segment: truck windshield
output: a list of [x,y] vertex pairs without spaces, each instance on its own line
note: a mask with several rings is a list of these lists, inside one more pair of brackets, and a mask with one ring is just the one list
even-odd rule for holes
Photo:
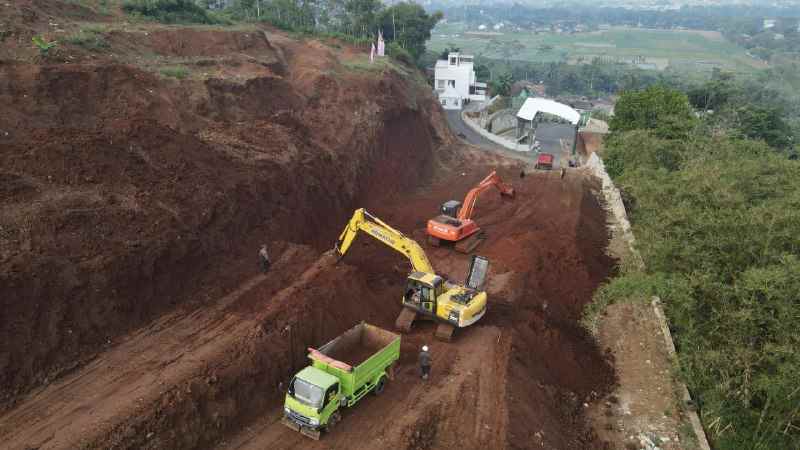
[[302,403],[315,408],[321,407],[324,394],[322,389],[312,384],[298,378],[295,378],[293,382],[293,396]]

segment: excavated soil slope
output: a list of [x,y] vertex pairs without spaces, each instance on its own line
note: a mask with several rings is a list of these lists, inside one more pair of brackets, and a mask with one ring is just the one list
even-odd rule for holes
[[[118,58],[67,52],[58,57],[73,62],[40,64],[27,60],[0,60],[0,312],[0,391],[6,410],[0,417],[0,437],[5,448],[16,449],[395,448],[541,448],[578,449],[604,448],[587,424],[582,407],[614,383],[611,365],[577,323],[581,310],[613,265],[604,252],[607,241],[604,213],[591,191],[595,188],[580,172],[570,171],[563,181],[554,173],[520,175],[520,164],[455,144],[430,93],[384,65],[364,68],[364,57],[346,48],[336,53],[318,41],[299,43],[281,35],[238,31],[190,31],[192,44],[173,44],[182,33],[158,28],[151,32],[113,30],[106,35]],[[390,329],[400,309],[399,297],[409,265],[402,257],[366,237],[359,237],[346,259],[337,264],[329,250],[353,209],[362,206],[423,243],[425,222],[446,199],[459,198],[494,167],[517,188],[517,199],[505,202],[490,191],[481,197],[475,219],[490,235],[477,252],[490,258],[488,313],[477,325],[457,332],[453,343],[435,342],[433,323],[418,323],[404,339],[398,376],[382,397],[368,397],[320,442],[314,442],[277,424],[286,380],[305,363],[305,348],[322,344],[362,320]],[[142,61],[151,51],[204,69],[181,82],[154,75]],[[440,247],[428,252],[439,274],[463,282],[469,258]],[[435,372],[427,384],[417,378],[416,354],[422,343],[432,346]],[[256,274],[255,250],[262,241],[268,241],[275,263],[268,275]],[[21,1],[15,11],[44,13],[47,0]],[[29,29],[46,25],[31,19]]]
[[[209,78],[176,82],[114,60],[96,64],[37,64],[21,61],[0,61],[0,265],[0,400],[8,404],[19,394],[89,359],[93,354],[117,342],[116,338],[172,309],[202,305],[232,289],[256,268],[255,253],[260,243],[284,241],[327,247],[338,232],[328,225],[342,222],[359,200],[406,188],[431,172],[435,146],[451,137],[434,128],[440,113],[427,92],[391,71],[355,72],[341,65],[328,46],[303,45],[278,36],[282,46],[273,46],[261,31],[247,38],[261,42],[247,48],[263,60],[282,61],[284,76],[266,73],[246,80]],[[220,45],[219,32],[208,31],[207,41]],[[245,38],[233,36],[221,42],[239,42]],[[319,67],[309,67],[305,59],[313,59]]]
[[[419,322],[403,340],[400,366],[384,397],[369,398],[345,415],[342,424],[316,443],[278,424],[284,384],[305,362],[305,348],[326,342],[362,319],[389,329],[400,309],[399,297],[408,268],[405,259],[367,237],[359,237],[345,260],[337,264],[329,252],[319,258],[313,248],[284,243],[273,270],[266,277],[256,276],[213,305],[190,314],[173,313],[132,335],[82,369],[36,393],[0,419],[0,435],[12,449],[123,448],[127,449],[262,448],[548,448],[571,449],[604,448],[587,427],[582,404],[603,393],[613,381],[611,369],[591,340],[575,325],[579,310],[591,297],[591,292],[608,273],[610,263],[603,252],[606,237],[602,211],[579,173],[571,173],[564,182],[552,174],[529,175],[516,183],[517,198],[510,202],[493,195],[482,196],[476,219],[490,233],[479,252],[492,260],[489,281],[490,306],[486,316],[478,325],[459,331],[451,344],[433,340],[434,324]],[[441,201],[479,181],[492,167],[511,163],[470,153],[441,173],[437,183],[404,193],[403,200],[372,199],[363,202],[372,212],[415,235],[421,235],[425,221]],[[438,272],[462,282],[469,257],[441,248],[428,250]],[[427,385],[417,378],[416,354],[422,343],[432,346],[434,375]],[[504,177],[512,178],[519,170],[500,169]],[[338,231],[345,222],[330,225]]]
[[[218,448],[242,450],[299,448],[308,449],[362,449],[385,448],[410,449],[458,448],[477,449],[533,448],[581,449],[605,448],[586,423],[583,404],[600,396],[614,381],[613,372],[606,358],[577,324],[582,306],[591,299],[591,293],[608,274],[612,264],[603,251],[606,241],[604,213],[592,194],[593,185],[578,172],[572,172],[563,182],[554,174],[530,174],[523,180],[513,178],[520,171],[503,168],[500,173],[514,182],[518,198],[507,202],[491,191],[480,198],[476,219],[490,234],[477,252],[491,259],[488,291],[491,298],[487,315],[478,325],[458,332],[452,344],[435,341],[433,324],[417,323],[411,333],[403,337],[401,364],[382,398],[368,398],[344,415],[344,420],[318,443],[280,425],[280,398],[273,402],[269,412]],[[467,157],[432,186],[427,186],[399,201],[369,204],[370,212],[422,240],[425,223],[441,202],[467,190],[493,167],[512,163],[483,155]],[[370,280],[373,288],[368,298],[341,293],[336,306],[363,302],[366,319],[391,328],[394,314],[378,315],[373,310],[376,299],[396,312],[397,293],[402,291],[405,262],[398,255],[367,237],[360,237],[344,261],[358,270],[347,275]],[[469,258],[448,249],[426,249],[438,272],[462,282]],[[433,378],[426,384],[418,378],[416,355],[422,344],[430,345],[434,360]]]

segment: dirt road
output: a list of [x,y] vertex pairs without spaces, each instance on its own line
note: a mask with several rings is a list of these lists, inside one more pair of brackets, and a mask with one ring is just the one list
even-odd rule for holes
[[232,450],[287,449],[293,448],[320,449],[433,448],[505,448],[506,430],[508,416],[502,401],[505,396],[504,383],[497,382],[504,379],[510,340],[496,327],[481,327],[464,334],[456,345],[429,341],[433,326],[420,326],[410,336],[404,336],[403,350],[414,355],[419,348],[408,343],[426,342],[431,348],[434,360],[434,375],[426,382],[421,380],[413,357],[405,357],[394,379],[380,397],[369,397],[355,408],[347,412],[336,429],[317,442],[287,428],[279,422],[281,411],[265,416],[229,441],[220,445],[219,449]]
[[[576,324],[580,309],[611,267],[602,250],[605,234],[602,213],[583,178],[561,181],[552,173],[531,174],[519,180],[513,164],[499,169],[516,186],[517,198],[510,202],[490,193],[480,198],[476,219],[490,234],[477,252],[490,258],[489,309],[482,323],[458,333],[453,343],[435,342],[432,324],[415,325],[413,332],[404,338],[399,376],[383,397],[367,399],[346,415],[339,429],[321,443],[311,443],[276,423],[282,400],[279,384],[304,363],[304,348],[320,344],[362,319],[390,329],[399,309],[397,294],[402,288],[405,260],[366,237],[359,237],[344,262],[336,265],[308,247],[285,245],[272,273],[252,278],[213,306],[186,315],[176,312],[130,336],[84,368],[40,390],[2,417],[0,435],[11,449],[128,448],[294,448],[373,448],[381,443],[389,448],[528,448],[534,441],[557,448],[600,448],[577,406],[608,387],[611,373],[602,355]],[[417,236],[440,202],[474,184],[502,159],[470,153],[443,172],[442,179],[400,199],[364,205],[388,222]],[[437,271],[458,282],[464,279],[468,257],[444,248],[428,249]],[[435,376],[427,385],[417,379],[415,356],[423,343],[433,346]],[[374,429],[374,437],[364,438],[363,429]],[[390,423],[375,417],[392,417]]]

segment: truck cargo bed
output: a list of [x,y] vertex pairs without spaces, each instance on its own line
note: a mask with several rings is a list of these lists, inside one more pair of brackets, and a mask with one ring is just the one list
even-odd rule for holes
[[365,324],[353,328],[320,348],[319,351],[330,358],[343,362],[355,367],[361,364],[384,348],[398,337],[394,334],[370,325]]

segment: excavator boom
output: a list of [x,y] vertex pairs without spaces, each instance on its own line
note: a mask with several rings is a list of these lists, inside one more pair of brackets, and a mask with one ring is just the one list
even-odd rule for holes
[[463,205],[458,214],[458,220],[464,220],[471,219],[477,199],[481,193],[489,189],[493,186],[497,188],[501,195],[512,197],[514,196],[514,191],[513,187],[503,182],[496,171],[492,171],[489,175],[476,186],[467,193],[464,199]]
[[395,324],[399,330],[407,332],[418,315],[435,318],[439,323],[436,334],[439,339],[449,340],[455,328],[461,328],[469,326],[480,320],[486,311],[487,293],[481,290],[488,270],[488,259],[478,256],[473,256],[465,285],[451,283],[435,273],[423,249],[413,240],[369,213],[363,208],[355,211],[336,243],[335,249],[340,258],[346,254],[360,231],[366,233],[402,254],[411,262],[412,270],[407,279],[402,302],[404,307]]
[[479,195],[486,190],[494,186],[502,196],[514,197],[515,192],[513,187],[503,182],[496,171],[492,171],[489,175],[467,193],[462,204],[457,201],[449,201],[443,204],[441,210],[442,214],[429,220],[427,225],[428,241],[431,245],[438,246],[442,241],[452,243],[457,252],[468,253],[473,250],[485,239],[485,235],[476,222],[471,218]]
[[410,261],[414,271],[434,274],[434,270],[423,249],[414,240],[407,237],[402,233],[369,213],[363,207],[356,210],[337,241],[335,248],[339,257],[343,257],[349,249],[356,237],[359,230],[368,234],[402,254]]

